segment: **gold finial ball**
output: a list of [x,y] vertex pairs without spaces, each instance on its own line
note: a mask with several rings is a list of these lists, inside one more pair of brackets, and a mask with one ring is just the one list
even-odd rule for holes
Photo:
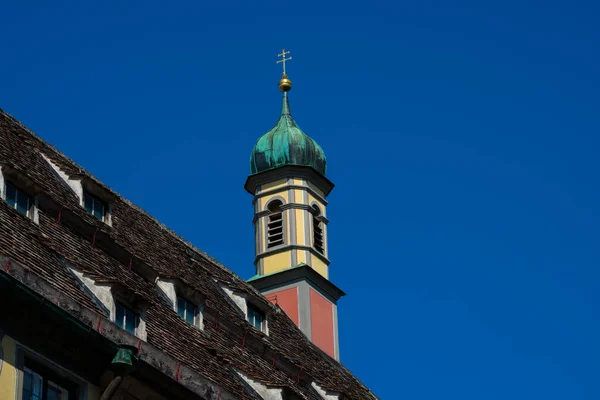
[[292,83],[291,81],[287,76],[285,74],[279,82],[279,88],[282,92],[286,92],[292,89]]

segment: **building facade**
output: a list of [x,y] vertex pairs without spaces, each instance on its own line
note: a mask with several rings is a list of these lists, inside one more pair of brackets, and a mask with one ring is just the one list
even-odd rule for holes
[[321,148],[298,128],[289,111],[286,77],[280,83],[283,93],[282,115],[276,127],[260,139],[252,152],[251,171],[245,186],[255,199],[256,276],[245,282],[220,263],[190,244],[97,179],[9,115],[0,109],[0,400],[27,399],[143,399],[195,399],[216,400],[239,399],[376,399],[339,361],[336,302],[344,293],[329,281],[326,198],[334,186],[325,176],[325,157]]

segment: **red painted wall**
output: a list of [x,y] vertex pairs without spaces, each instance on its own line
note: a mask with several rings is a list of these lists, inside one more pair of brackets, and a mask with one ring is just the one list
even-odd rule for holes
[[299,317],[298,294],[298,288],[296,287],[291,288],[275,292],[268,294],[265,297],[274,304],[278,304],[287,314],[298,327],[299,325]]
[[333,310],[333,304],[320,294],[310,287],[311,335],[312,342],[332,357],[335,358],[335,348]]

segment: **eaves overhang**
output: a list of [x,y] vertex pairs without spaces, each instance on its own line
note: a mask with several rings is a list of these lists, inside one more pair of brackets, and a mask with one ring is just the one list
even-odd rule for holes
[[[216,384],[155,346],[119,328],[107,318],[88,308],[67,295],[63,295],[41,277],[4,255],[0,253],[0,263],[3,267],[0,271],[0,299],[5,300],[2,296],[9,295],[13,298],[20,296],[28,301],[19,302],[19,304],[32,303],[37,305],[35,312],[41,312],[46,316],[51,315],[57,327],[64,327],[78,337],[84,338],[90,346],[84,347],[92,354],[96,354],[97,360],[108,367],[108,362],[114,355],[119,346],[128,345],[139,349],[137,367],[135,376],[143,382],[152,382],[155,389],[173,399],[186,400],[204,398],[208,389],[214,393],[221,392],[221,400],[233,400],[239,398],[224,390],[220,391]],[[3,327],[5,310],[0,308],[0,328]],[[12,312],[20,312],[19,308],[13,307]],[[11,329],[18,328],[13,323]],[[28,315],[25,309],[23,315]]]

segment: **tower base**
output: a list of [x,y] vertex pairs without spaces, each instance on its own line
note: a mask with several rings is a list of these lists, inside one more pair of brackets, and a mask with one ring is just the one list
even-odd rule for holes
[[333,358],[339,360],[338,324],[337,317],[337,302],[345,293],[306,264],[302,263],[294,267],[267,275],[251,277],[248,281],[271,302],[280,306],[292,320],[313,343]]

